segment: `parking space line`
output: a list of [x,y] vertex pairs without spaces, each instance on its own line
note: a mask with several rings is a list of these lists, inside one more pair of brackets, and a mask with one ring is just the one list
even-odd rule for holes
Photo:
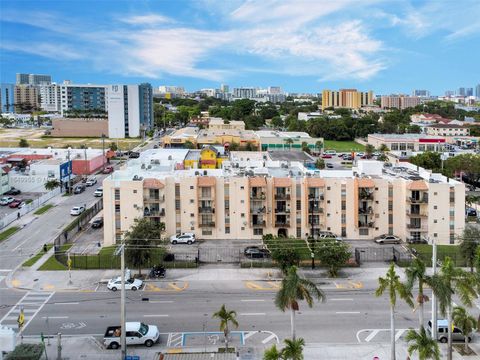
[[143,317],[169,317],[169,315],[167,314],[145,314],[147,315],[143,315]]
[[360,314],[360,312],[358,311],[338,311],[340,312],[336,312],[336,314]]
[[374,330],[365,338],[365,342],[369,342],[378,334],[380,330]]
[[277,337],[276,336],[273,332],[272,334],[263,340],[262,339],[262,344],[267,344],[267,343]]
[[267,314],[265,313],[241,313],[238,315],[243,316],[264,316]]

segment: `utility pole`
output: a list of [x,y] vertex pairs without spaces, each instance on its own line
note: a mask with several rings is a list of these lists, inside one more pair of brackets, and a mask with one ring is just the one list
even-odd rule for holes
[[[437,338],[437,299],[434,293],[432,293],[432,337],[435,341]],[[432,238],[432,261],[433,275],[436,275],[437,271],[437,246],[435,238]]]
[[62,356],[61,354],[62,350],[61,341],[61,333],[58,333],[57,336],[57,360],[62,360]]
[[68,180],[67,189],[67,193],[70,194],[71,190],[71,180],[72,166],[70,156],[70,149],[69,147],[67,151],[68,167]]
[[123,243],[120,248],[117,250],[116,255],[118,255],[118,251],[120,251],[121,259],[121,342],[121,359],[124,360],[126,357],[126,335],[125,333],[126,329],[125,324],[126,318],[125,303],[125,253],[124,255],[125,247]]

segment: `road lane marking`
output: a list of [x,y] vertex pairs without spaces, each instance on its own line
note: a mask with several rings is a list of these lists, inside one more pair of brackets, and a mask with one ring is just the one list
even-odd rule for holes
[[9,272],[13,270],[14,269],[0,269],[0,272]]
[[81,303],[78,302],[58,302],[54,303],[51,304],[55,305],[77,305]]
[[277,337],[276,336],[276,335],[272,333],[272,334],[263,340],[262,339],[262,344],[266,344],[267,343]]
[[405,331],[405,329],[401,329],[399,330],[398,330],[395,336],[395,341],[398,341],[401,336],[402,336]]
[[173,301],[161,300],[149,300],[149,303],[173,303]]
[[263,302],[266,300],[262,299],[242,299],[241,302]]
[[245,316],[264,316],[267,314],[265,313],[241,313],[238,315]]
[[244,341],[251,337],[252,336],[258,333],[257,331],[247,331],[249,332],[244,332],[244,336],[243,337]]
[[147,315],[143,315],[143,317],[169,317],[169,315],[167,314],[145,314]]
[[351,298],[334,298],[330,299],[327,300],[331,301],[352,301],[355,299]]
[[379,330],[374,330],[365,338],[365,342],[369,342],[381,331]]
[[360,312],[358,311],[340,311],[336,312],[336,314],[360,314]]
[[43,316],[42,319],[67,319],[70,317],[66,316]]

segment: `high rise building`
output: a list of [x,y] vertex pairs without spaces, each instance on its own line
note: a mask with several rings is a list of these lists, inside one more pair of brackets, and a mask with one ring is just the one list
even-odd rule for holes
[[60,84],[61,98],[61,112],[63,116],[67,112],[78,111],[76,112],[95,111],[105,113],[108,109],[108,105],[106,99],[107,86],[103,85],[78,84]]
[[146,83],[138,85],[108,85],[108,130],[110,138],[114,138],[137,137],[142,135],[146,131],[152,128],[153,124],[153,91],[151,85]]
[[235,98],[255,98],[257,94],[257,89],[252,87],[243,87],[241,88],[234,88],[233,90],[233,94]]
[[457,95],[461,96],[465,96],[466,92],[465,93],[465,89],[464,87],[460,87],[458,90]]
[[276,86],[269,86],[268,89],[268,94],[276,95],[278,94],[282,94],[283,92],[281,88],[282,87]]
[[61,86],[54,83],[46,85],[39,85],[40,98],[41,106],[42,110],[50,112],[61,112]]
[[355,89],[340,89],[339,91],[335,91],[325,90],[322,91],[322,110],[330,107],[337,108],[341,108],[358,109],[364,106],[374,105],[373,91],[364,92],[360,92]]
[[430,92],[427,90],[418,90],[416,89],[412,91],[412,96],[423,97],[428,97],[430,96]]
[[476,87],[475,94],[477,99],[480,99],[480,85],[479,83]]
[[445,95],[446,97],[450,97],[454,96],[455,92],[451,90],[447,90],[446,92],[445,90]]
[[19,85],[43,85],[50,84],[51,82],[51,77],[50,75],[28,74],[21,73],[17,73],[16,76],[16,84]]
[[465,96],[470,97],[468,96],[473,96],[473,88],[466,88],[465,91]]
[[14,90],[15,108],[15,113],[30,112],[40,109],[40,100],[38,88],[37,86],[29,85],[16,85]]
[[413,97],[402,95],[391,95],[389,96],[381,96],[381,108],[385,109],[394,108],[401,109],[405,109],[410,107],[414,107],[420,104],[420,97]]
[[220,88],[220,92],[223,93],[229,93],[229,85],[223,84],[221,84]]
[[14,105],[15,103],[14,95],[15,93],[15,84],[3,83],[0,86],[0,113],[14,113],[15,111]]

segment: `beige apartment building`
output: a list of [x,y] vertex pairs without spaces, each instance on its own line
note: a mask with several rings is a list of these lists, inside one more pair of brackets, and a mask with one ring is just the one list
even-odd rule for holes
[[15,100],[15,111],[18,113],[40,109],[40,102],[39,89],[37,86],[29,85],[16,85],[14,90],[15,92],[14,98]]
[[231,161],[223,161],[223,169],[194,170],[177,170],[180,158],[175,155],[162,156],[161,160],[153,158],[131,160],[124,169],[115,172],[103,182],[104,204],[104,246],[121,241],[123,235],[134,223],[137,218],[148,217],[155,221],[164,222],[166,227],[165,236],[185,232],[193,232],[199,239],[247,239],[258,240],[265,234],[292,236],[301,238],[324,231],[331,231],[344,238],[367,240],[383,234],[395,234],[404,240],[411,239],[434,238],[441,244],[453,244],[464,228],[465,188],[463,183],[415,167],[409,168],[402,167],[386,170],[380,161],[359,161],[358,167],[348,170],[308,170],[300,163],[268,160],[268,156],[243,159],[232,152]]
[[341,108],[358,109],[364,106],[374,105],[373,91],[364,92],[360,92],[355,89],[340,89],[339,91],[323,90],[322,93],[322,111],[330,107],[337,108]]

